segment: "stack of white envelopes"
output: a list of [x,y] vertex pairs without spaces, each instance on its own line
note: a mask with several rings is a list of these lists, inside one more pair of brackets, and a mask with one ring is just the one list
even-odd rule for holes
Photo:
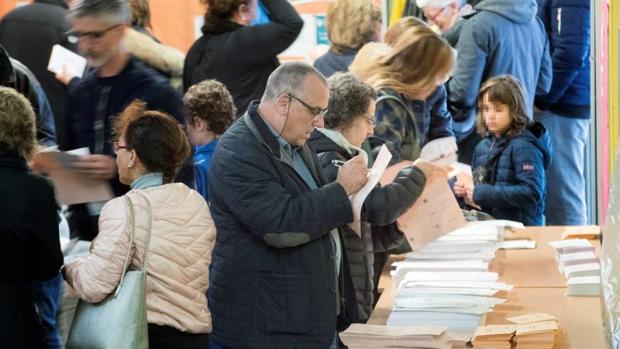
[[559,270],[567,278],[567,295],[572,296],[598,296],[600,293],[600,279],[601,271],[599,258],[596,256],[594,247],[589,240],[583,239],[569,239],[550,242],[549,245],[555,249]]
[[495,306],[505,302],[504,296],[513,286],[498,281],[498,274],[489,270],[489,264],[494,257],[501,240],[504,226],[512,225],[522,229],[522,225],[504,221],[473,222],[426,245],[422,250],[409,253],[404,261],[394,263],[392,274],[395,285],[394,306],[387,325],[431,325],[447,327],[450,333],[459,332],[468,332],[472,334],[480,324],[484,315],[493,310]]

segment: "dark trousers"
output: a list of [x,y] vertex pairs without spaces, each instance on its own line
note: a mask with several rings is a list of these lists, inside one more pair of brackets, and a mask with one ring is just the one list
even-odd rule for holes
[[194,334],[183,332],[168,326],[161,326],[153,324],[148,324],[149,340],[149,349],[209,349],[209,339],[208,334]]

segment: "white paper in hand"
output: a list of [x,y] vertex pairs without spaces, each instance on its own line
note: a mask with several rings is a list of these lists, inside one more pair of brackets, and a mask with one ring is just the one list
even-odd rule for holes
[[443,137],[431,141],[425,144],[421,151],[419,158],[429,162],[441,165],[453,165],[457,160],[457,152],[458,148],[455,139],[452,137]]
[[54,73],[59,74],[65,72],[71,76],[81,78],[85,71],[87,64],[87,60],[83,57],[57,44],[53,46],[48,65],[48,70]]
[[380,150],[378,155],[368,176],[366,184],[355,194],[350,198],[353,211],[354,221],[348,225],[359,235],[361,235],[361,210],[365,200],[373,188],[378,184],[381,177],[387,167],[392,157],[392,155],[384,144]]

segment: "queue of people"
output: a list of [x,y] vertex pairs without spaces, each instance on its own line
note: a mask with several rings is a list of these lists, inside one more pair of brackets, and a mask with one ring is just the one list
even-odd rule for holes
[[[16,348],[62,348],[68,336],[70,345],[87,347],[106,338],[59,330],[54,318],[65,297],[79,297],[81,303],[106,304],[122,289],[127,271],[137,269],[146,272],[144,299],[146,322],[135,327],[149,332],[140,343],[155,348],[344,348],[337,335],[352,323],[366,323],[376,304],[378,279],[390,254],[407,252],[410,246],[395,221],[421,196],[428,178],[448,173],[444,167],[418,160],[422,147],[438,138],[454,138],[462,161],[472,166],[472,176],[458,175],[450,185],[463,207],[530,225],[544,225],[548,215],[549,189],[557,184],[546,180],[546,171],[552,168],[558,135],[563,110],[557,106],[559,84],[570,85],[557,74],[565,69],[560,58],[552,61],[548,51],[564,52],[562,35],[551,36],[555,43],[549,47],[549,22],[555,20],[542,10],[558,7],[563,0],[534,1],[484,0],[471,4],[461,0],[417,0],[426,18],[403,17],[381,35],[381,12],[370,0],[336,0],[328,12],[329,51],[314,62],[279,62],[277,58],[300,34],[304,21],[286,0],[208,0],[202,33],[180,65],[182,55],[160,43],[150,29],[148,0],[41,0],[0,21],[0,45],[6,45],[6,60],[0,54],[0,84],[13,83],[0,88],[0,177],[4,178],[0,191],[6,198],[0,236],[4,259],[0,264],[1,314],[0,341]],[[81,79],[58,74],[56,84],[34,59],[23,65],[9,55],[24,53],[10,37],[12,24],[44,4],[67,16],[44,19],[66,28],[76,50],[88,60],[89,70]],[[55,199],[53,185],[38,170],[36,153],[48,138],[63,151],[84,147],[90,152],[71,165],[81,176],[110,183],[113,200],[72,205],[62,211]],[[384,144],[392,155],[392,163],[411,161],[390,184],[374,186],[363,203],[359,232],[348,225],[355,219],[350,198],[366,184],[370,166]],[[59,242],[59,219],[67,215],[72,239],[86,241],[90,248],[83,255],[64,259]],[[575,79],[565,98],[581,106],[576,94],[585,92],[584,79]],[[266,23],[253,25],[258,6],[270,17]],[[62,44],[65,36],[48,36],[47,43]],[[46,105],[46,92],[58,100]],[[36,291],[36,283],[54,281]],[[577,207],[577,197],[564,207]],[[14,76],[27,77],[16,85]],[[585,44],[573,49],[590,50]]]

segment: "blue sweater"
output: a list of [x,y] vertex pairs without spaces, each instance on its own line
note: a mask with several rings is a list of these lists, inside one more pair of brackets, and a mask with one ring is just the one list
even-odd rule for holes
[[589,118],[590,94],[590,2],[585,0],[539,0],[538,14],[545,25],[550,44],[553,70],[553,79],[550,91],[546,95],[537,96],[536,105],[539,109],[548,110],[567,117],[582,118]]
[[526,225],[531,226],[543,225],[543,220],[545,197],[545,169],[550,165],[552,153],[550,138],[544,126],[539,123],[534,123],[523,132],[511,138],[497,138],[489,135],[476,146],[472,164],[475,187],[473,197],[474,202],[481,206],[482,210],[490,214],[497,219],[507,219],[521,222]]

